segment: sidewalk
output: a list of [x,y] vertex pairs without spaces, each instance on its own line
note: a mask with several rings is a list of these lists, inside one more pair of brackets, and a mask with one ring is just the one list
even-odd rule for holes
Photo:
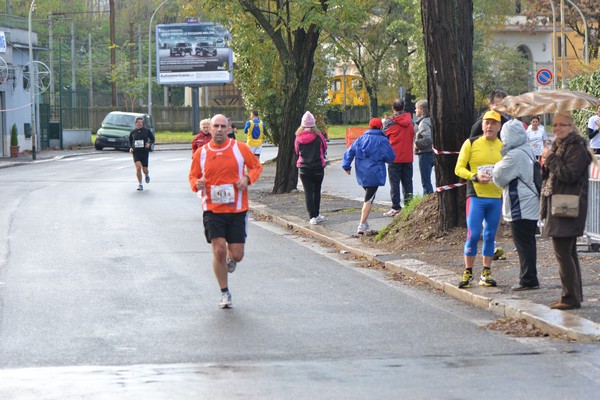
[[[509,286],[518,283],[518,260],[512,240],[508,238],[500,243],[508,253],[508,260],[495,262],[492,269],[499,286],[492,288],[475,287],[461,290],[456,287],[462,273],[462,244],[444,244],[454,249],[445,266],[434,266],[402,254],[394,254],[377,247],[369,239],[354,237],[360,216],[361,202],[328,195],[325,187],[321,205],[321,212],[328,220],[317,226],[309,224],[303,193],[299,191],[281,195],[271,195],[276,167],[266,164],[261,179],[250,188],[251,210],[257,215],[268,218],[274,222],[332,245],[339,249],[371,261],[376,260],[384,263],[386,269],[419,279],[451,296],[506,317],[524,319],[548,334],[564,335],[572,339],[584,341],[600,341],[600,253],[580,253],[583,281],[584,301],[581,309],[569,311],[551,310],[547,305],[560,298],[561,285],[556,262],[550,262],[542,268],[538,263],[538,274],[541,285],[540,289],[526,292],[512,292]],[[380,205],[373,208],[369,220],[372,229],[381,230],[393,220],[381,214],[390,208]],[[545,258],[552,261],[554,256],[551,252]],[[546,242],[545,247],[549,244],[549,238],[543,238]],[[331,168],[341,167],[334,162]],[[438,244],[432,241],[432,248]]]

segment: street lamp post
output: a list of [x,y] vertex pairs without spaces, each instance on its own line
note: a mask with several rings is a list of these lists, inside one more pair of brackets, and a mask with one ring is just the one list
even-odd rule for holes
[[581,17],[583,21],[584,27],[584,59],[586,64],[589,64],[588,45],[588,28],[586,19],[584,15],[578,6],[574,4],[571,0],[567,0],[568,3],[577,10]]
[[29,83],[31,98],[31,122],[32,144],[32,159],[36,161],[36,144],[37,140],[36,133],[36,99],[35,92],[36,84],[33,82],[36,77],[35,69],[35,65],[33,61],[32,34],[32,14],[35,4],[35,0],[32,0],[30,6],[29,10],[28,23],[28,34],[29,56],[29,61],[30,65],[29,70]]
[[148,111],[147,110],[148,115],[152,115],[152,84],[151,79],[152,60],[151,56],[152,46],[152,22],[155,15],[160,8],[170,0],[164,0],[155,10],[152,15],[150,20],[149,27],[148,39],[149,43],[148,56],[148,103],[147,107]]

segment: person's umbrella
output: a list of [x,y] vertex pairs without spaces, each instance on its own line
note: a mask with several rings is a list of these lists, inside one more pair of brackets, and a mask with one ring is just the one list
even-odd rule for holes
[[514,117],[526,116],[560,112],[599,106],[600,100],[584,92],[564,90],[542,90],[525,93],[517,96],[508,96],[499,103],[493,107],[496,111],[510,115]]

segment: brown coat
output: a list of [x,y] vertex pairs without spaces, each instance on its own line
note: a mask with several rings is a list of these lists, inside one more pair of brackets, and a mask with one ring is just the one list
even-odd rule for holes
[[554,147],[554,153],[546,159],[543,168],[544,187],[546,185],[550,171],[554,174],[554,181],[552,187],[552,194],[572,194],[579,195],[579,214],[577,218],[566,218],[552,217],[551,212],[550,197],[543,196],[540,200],[545,202],[546,215],[545,216],[544,234],[551,237],[577,237],[583,235],[587,215],[588,193],[589,165],[592,160],[585,139],[576,133],[572,133],[562,141],[565,147],[563,156],[557,156],[556,143]]

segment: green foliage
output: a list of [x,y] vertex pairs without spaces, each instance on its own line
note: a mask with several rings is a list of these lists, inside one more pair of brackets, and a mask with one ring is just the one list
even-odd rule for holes
[[354,18],[341,21],[328,31],[334,46],[333,56],[337,58],[339,62],[351,62],[355,65],[363,79],[373,107],[371,114],[376,115],[376,107],[379,102],[389,102],[395,98],[399,86],[409,87],[408,65],[409,45],[405,37],[415,30],[419,20],[414,18],[410,10],[414,2],[410,0],[396,0],[392,2],[385,0],[364,0],[355,2]]
[[[567,81],[567,87],[572,90],[584,92],[600,99],[600,70],[597,70],[589,74],[580,75]],[[589,118],[594,114],[596,110],[592,111],[588,110],[578,110],[573,112],[574,119],[576,124],[585,136],[587,133],[587,123]]]
[[10,145],[13,146],[19,146],[18,135],[18,129],[16,124],[13,124],[11,128],[11,132]]
[[495,88],[502,88],[512,95],[517,95],[531,90],[528,86],[530,70],[530,63],[521,52],[516,49],[497,42],[488,42],[484,41],[481,35],[476,35],[474,50],[474,60],[473,64],[474,76],[475,104],[475,108],[486,108],[490,92]]

